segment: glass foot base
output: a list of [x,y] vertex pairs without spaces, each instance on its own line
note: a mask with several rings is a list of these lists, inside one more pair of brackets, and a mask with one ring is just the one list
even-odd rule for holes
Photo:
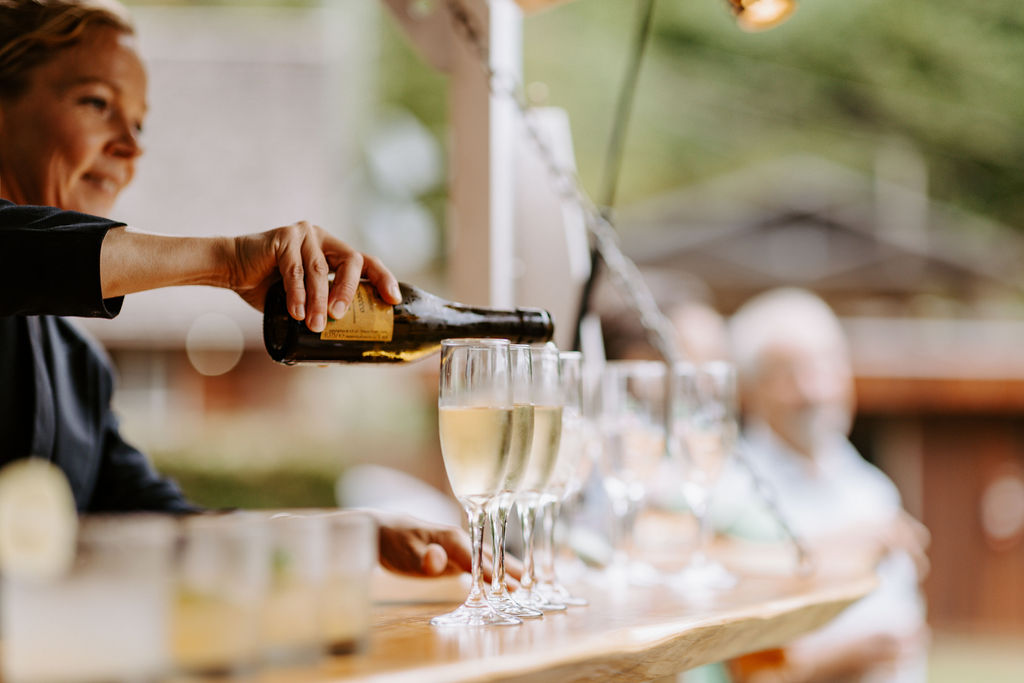
[[565,604],[551,600],[535,590],[528,591],[520,590],[513,593],[513,598],[518,604],[522,605],[543,611],[561,611],[567,609]]
[[521,624],[522,620],[516,617],[503,614],[488,605],[474,606],[464,604],[452,612],[432,618],[430,622],[433,626],[443,627],[452,626],[509,626]]
[[501,595],[491,594],[487,595],[487,600],[488,604],[500,613],[524,619],[527,618],[539,618],[543,616],[543,612],[539,609],[534,608],[519,604],[507,593]]
[[676,591],[700,596],[728,590],[734,587],[739,579],[721,564],[712,560],[703,559],[693,562],[679,572],[669,578],[668,584]]
[[652,566],[646,563],[632,560],[621,561],[607,566],[602,574],[607,584],[622,586],[650,587],[659,585],[664,581],[660,572]]
[[566,587],[559,583],[555,583],[551,589],[551,596],[554,601],[569,606],[585,606],[589,605],[589,601],[581,597],[573,595]]

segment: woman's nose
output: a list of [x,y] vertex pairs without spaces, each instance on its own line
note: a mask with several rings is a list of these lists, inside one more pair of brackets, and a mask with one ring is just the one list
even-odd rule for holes
[[116,133],[111,143],[111,152],[120,157],[130,159],[134,159],[142,155],[144,149],[141,144],[140,133],[132,124],[122,118],[118,123]]

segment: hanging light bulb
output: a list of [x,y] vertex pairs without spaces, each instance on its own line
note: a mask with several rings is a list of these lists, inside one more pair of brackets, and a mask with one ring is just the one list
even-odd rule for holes
[[746,31],[754,32],[769,29],[785,21],[792,14],[796,7],[796,0],[726,0],[736,18],[737,24]]

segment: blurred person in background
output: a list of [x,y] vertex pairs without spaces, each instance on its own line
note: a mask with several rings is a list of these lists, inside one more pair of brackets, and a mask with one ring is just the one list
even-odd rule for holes
[[[711,303],[710,291],[703,281],[685,272],[648,268],[641,272],[659,308],[671,323],[679,349],[684,359],[695,363],[728,359],[728,335],[724,319]],[[595,311],[600,318],[605,355],[608,360],[665,360],[651,342],[640,321],[639,315],[632,303],[624,300],[607,275],[603,274],[597,281],[593,298]]]
[[[321,228],[305,222],[239,237],[185,238],[144,233],[105,218],[134,173],[146,114],[147,75],[135,47],[134,28],[126,9],[114,0],[0,0],[0,465],[29,455],[50,460],[66,474],[80,512],[152,510],[175,513],[196,512],[175,484],[159,476],[142,453],[122,439],[110,402],[114,381],[111,365],[101,348],[61,315],[115,317],[126,294],[171,285],[200,284],[230,288],[259,310],[269,285],[283,277],[290,313],[316,331],[324,328],[327,313],[339,318],[352,299],[360,276],[370,280],[389,304],[401,301],[396,280],[378,260],[356,251]],[[423,525],[405,516],[379,514],[381,562],[402,573],[436,575],[469,569],[469,547],[464,531],[455,527]]]
[[[927,530],[903,510],[898,490],[887,476],[863,459],[847,439],[855,407],[851,361],[840,322],[826,303],[806,290],[786,288],[766,292],[745,303],[730,320],[729,332],[738,373],[745,420],[741,448],[749,464],[771,489],[784,519],[822,561],[852,549],[866,549],[880,581],[878,588],[822,629],[792,642],[769,668],[733,666],[734,679],[747,682],[873,681],[925,682],[927,632],[924,601],[919,585],[927,570]],[[781,530],[754,490],[747,473],[734,465],[721,482],[712,508],[716,528],[752,540],[782,539]]]

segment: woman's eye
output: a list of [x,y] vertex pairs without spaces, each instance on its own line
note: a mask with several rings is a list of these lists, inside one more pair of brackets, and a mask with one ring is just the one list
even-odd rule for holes
[[93,96],[82,97],[80,102],[85,105],[93,108],[100,112],[105,112],[109,105],[107,100],[101,97]]

